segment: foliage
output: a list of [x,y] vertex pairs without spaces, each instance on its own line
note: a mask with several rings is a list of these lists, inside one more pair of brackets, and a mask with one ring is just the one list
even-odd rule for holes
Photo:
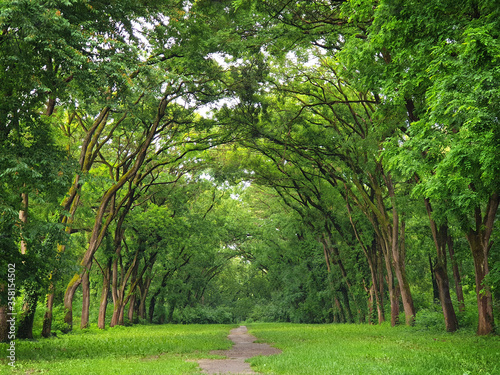
[[[390,313],[395,326],[403,307],[407,323],[434,332],[444,320],[434,301],[439,297],[448,311],[458,310],[459,328],[487,322],[480,334],[492,333],[499,310],[500,264],[498,241],[499,147],[499,11],[494,1],[413,0],[291,1],[284,0],[154,1],[19,0],[0,3],[0,248],[0,308],[5,308],[6,263],[17,264],[18,312],[23,300],[55,290],[54,317],[76,323],[81,305],[90,311],[91,325],[99,314],[101,329],[113,315],[113,324],[156,323],[227,323],[250,321],[312,323],[385,321]],[[75,291],[89,271],[90,295]],[[35,318],[35,330],[42,328],[42,303]],[[55,332],[69,327],[55,321]],[[382,353],[375,363],[390,362]]]
[[200,305],[193,308],[187,307],[173,315],[173,322],[180,324],[228,324],[235,323],[235,320],[231,310],[227,307],[221,306],[213,308]]

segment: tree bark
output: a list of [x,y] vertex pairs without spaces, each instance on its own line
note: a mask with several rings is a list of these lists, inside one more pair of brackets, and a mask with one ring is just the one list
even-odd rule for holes
[[[110,327],[113,327],[119,323],[120,310],[122,307],[122,298],[120,289],[118,283],[118,257],[120,257],[121,247],[121,237],[120,239],[115,252],[116,255],[113,261],[112,270],[111,285],[111,289],[113,301],[113,312],[110,324]],[[117,240],[115,235],[115,244]]]
[[326,235],[324,231],[322,238],[318,241],[323,244],[325,259],[327,265],[327,269],[330,274],[331,270],[331,263],[338,265],[342,278],[340,290],[342,292],[343,298],[344,303],[347,314],[347,320],[352,323],[354,319],[350,305],[349,300],[348,290],[351,295],[353,300],[361,318],[361,313],[359,308],[354,294],[351,287],[351,283],[349,281],[348,276],[342,261],[338,248],[332,245],[332,239],[330,231],[327,229]]
[[[406,324],[411,325],[414,323],[415,311],[405,269],[404,242],[404,226],[402,226],[402,235],[400,240],[399,235],[399,216],[397,210],[395,192],[391,176],[383,173],[383,168],[380,164],[377,169],[377,174],[366,172],[371,182],[371,195],[367,194],[366,183],[355,179],[352,181],[356,187],[361,199],[352,194],[351,196],[371,223],[381,245],[383,252],[386,265],[388,286],[391,303],[391,324],[395,325],[399,322],[396,313],[399,315],[399,304],[397,296],[393,289],[393,269],[398,281],[398,285],[402,299],[405,312]],[[392,223],[389,217],[386,207],[382,187],[380,181],[381,177],[385,180],[387,191],[392,203]]]
[[130,323],[133,323],[134,321],[134,316],[136,301],[136,297],[135,293],[131,295],[129,302],[129,307],[127,317]]
[[77,273],[73,277],[68,285],[64,296],[64,300],[65,316],[64,321],[68,326],[68,330],[72,330],[73,322],[72,306],[75,293],[82,281],[81,275]]
[[455,287],[457,298],[459,305],[459,311],[464,313],[465,309],[465,304],[462,286],[461,283],[461,278],[459,269],[458,264],[455,258],[454,253],[453,240],[451,235],[447,235],[447,245],[448,249],[454,277]]
[[152,297],[149,305],[148,312],[149,323],[151,323],[153,322],[154,312],[156,305],[156,299],[160,292],[160,288]]
[[387,249],[387,245],[383,240],[380,244],[384,257],[386,272],[386,280],[389,293],[390,306],[391,314],[391,326],[395,326],[399,324],[399,302],[397,294],[395,290],[393,270],[391,259],[391,255]]
[[355,236],[362,249],[368,264],[370,271],[372,282],[373,288],[372,288],[376,303],[377,309],[378,320],[379,324],[385,321],[385,316],[383,307],[382,302],[382,297],[383,289],[379,294],[379,281],[377,277],[377,268],[379,264],[377,259],[379,254],[377,247],[377,242],[375,239],[372,241],[372,245],[370,249],[364,244],[359,234],[356,226],[352,217],[351,207],[348,201],[347,204],[347,208],[350,221]]
[[80,329],[89,328],[89,318],[90,296],[90,286],[89,271],[88,269],[83,272],[82,278],[82,309]]
[[110,289],[110,283],[111,269],[112,259],[110,258],[107,263],[106,267],[103,271],[103,285],[101,295],[99,311],[98,320],[98,329],[105,329],[106,319],[106,313],[108,301],[108,296]]
[[38,301],[38,293],[35,291],[25,290],[24,302],[22,315],[21,316],[17,334],[17,337],[21,339],[33,339],[33,326],[37,303]]
[[125,295],[125,290],[131,275],[136,267],[138,267],[138,256],[140,252],[144,251],[142,244],[141,240],[138,247],[135,256],[126,273],[124,273],[124,269],[122,267],[122,275],[120,288],[118,288],[118,276],[117,278],[118,269],[116,260],[113,262],[112,293],[114,305],[114,309],[111,323],[113,327],[115,324],[124,325],[124,314],[126,305],[134,294],[140,278],[142,278],[147,269],[152,268],[156,260],[157,251],[152,253],[147,261],[145,260],[144,267],[141,272],[139,278],[131,282],[127,295]]
[[425,198],[425,205],[429,218],[431,230],[437,252],[436,263],[434,266],[434,271],[439,294],[439,298],[442,307],[445,323],[446,330],[449,332],[455,332],[458,328],[458,322],[452,302],[450,294],[448,273],[447,272],[447,259],[446,250],[448,235],[448,228],[446,224],[441,225],[438,229],[438,227],[432,216],[432,208],[429,199]]
[[[127,317],[130,323],[134,323],[133,322],[136,300],[136,292],[137,291],[134,290],[130,291],[129,306]],[[132,270],[131,279],[131,287],[132,289],[133,285],[138,285],[139,282],[138,277],[138,271],[139,263],[140,262],[136,261]],[[144,267],[147,267],[146,261]],[[135,289],[138,287],[134,288]]]
[[54,289],[54,285],[51,281],[51,283],[49,287],[49,292],[47,295],[47,300],[46,311],[44,315],[42,331],[42,337],[47,338],[51,336],[51,329],[53,316],[53,312],[54,299],[55,295],[53,289]]
[[[8,308],[6,296],[7,294],[7,286],[4,282],[0,281],[0,342],[8,342],[9,325],[7,321],[8,319]],[[3,304],[5,300],[5,305]]]
[[334,298],[335,305],[337,309],[338,321],[340,323],[344,323],[346,322],[346,318],[344,310],[342,305],[336,295]]
[[403,220],[401,224],[401,235],[399,232],[399,215],[397,209],[394,189],[391,177],[387,175],[386,179],[388,187],[388,192],[392,202],[392,226],[391,247],[395,271],[398,281],[405,314],[406,325],[413,325],[415,318],[415,310],[411,293],[405,270],[405,253],[404,249],[405,239],[405,226]]
[[489,200],[484,218],[483,218],[479,207],[476,209],[475,216],[476,227],[468,232],[467,237],[474,261],[476,288],[478,311],[478,324],[477,335],[486,335],[494,332],[494,322],[492,296],[491,291],[483,283],[485,276],[489,273],[488,254],[492,244],[490,240],[493,230],[497,211],[499,204],[499,194],[493,193]]
[[382,260],[383,256],[381,248],[377,244],[377,242],[374,238],[373,244],[375,251],[380,255],[376,256],[377,266],[376,268],[377,272],[378,287],[379,289],[378,294],[380,302],[377,301],[378,316],[380,325],[385,320],[384,297],[384,277],[382,264]]
[[139,305],[138,316],[141,320],[144,320],[146,317],[146,298],[147,294],[145,294],[142,298],[142,295],[140,301]]
[[[38,298],[38,292],[30,288],[25,291],[23,309],[20,320],[17,336],[23,339],[33,339],[33,328],[34,318],[37,306]],[[22,210],[19,211],[19,220],[26,226],[28,215],[29,198],[27,193],[21,193],[22,203]],[[27,244],[21,231],[20,251],[22,255],[27,253]]]
[[477,237],[469,234],[468,239],[473,256],[475,275],[476,290],[478,310],[478,322],[477,335],[486,335],[492,333],[494,329],[494,320],[492,304],[492,296],[490,290],[483,285],[484,278],[488,274],[489,270],[487,258],[485,254],[484,248]]
[[140,299],[138,310],[138,317],[143,320],[146,319],[146,302],[147,294],[148,294],[152,278],[148,276],[146,276],[146,278],[144,282],[139,283],[139,287]]
[[435,274],[434,267],[431,255],[429,254],[428,259],[429,257],[429,266],[431,278],[433,294],[433,302],[440,301],[440,296]]
[[344,307],[345,305],[346,317],[346,322],[350,323],[354,323],[354,318],[351,309],[348,295],[347,290],[344,285],[341,285],[340,290],[342,297]]
[[367,303],[368,309],[368,314],[369,316],[368,321],[369,325],[373,325],[374,323],[373,319],[374,317],[374,304],[375,306],[374,297],[374,292],[375,286],[372,284],[369,289],[365,286],[365,290],[368,295],[368,299]]
[[[28,194],[26,193],[22,193],[21,196],[22,203],[22,208],[19,212],[19,216],[20,222],[21,222],[25,225],[27,223],[28,209],[29,201]],[[21,236],[20,247],[21,254],[26,254],[27,250],[27,244],[21,232]]]
[[9,326],[7,321],[8,319],[7,310],[8,312],[8,307],[6,306],[0,306],[0,342],[9,342],[8,338]]
[[118,318],[118,325],[124,325],[124,315],[126,304],[125,302],[121,307],[120,312]]

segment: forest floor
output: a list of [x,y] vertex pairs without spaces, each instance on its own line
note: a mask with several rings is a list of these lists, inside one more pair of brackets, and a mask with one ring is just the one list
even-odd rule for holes
[[248,331],[245,326],[241,326],[230,331],[228,338],[234,343],[233,347],[228,350],[214,350],[209,354],[220,355],[227,357],[226,359],[203,359],[197,360],[204,374],[258,374],[251,369],[250,364],[245,362],[248,359],[257,356],[267,356],[281,353],[281,350],[274,348],[267,344],[263,343],[255,343],[257,338],[247,333]]
[[24,375],[29,374],[74,375],[185,375],[216,374],[333,375],[420,375],[424,374],[443,375],[500,375],[500,335],[476,336],[474,331],[463,329],[453,333],[444,332],[444,327],[434,328],[381,325],[262,323],[248,322],[244,328],[233,325],[139,325],[128,327],[119,326],[100,331],[95,325],[84,330],[76,329],[71,334],[60,334],[49,339],[16,340],[16,366],[14,370],[8,365],[7,352],[10,344],[0,343],[0,374]]

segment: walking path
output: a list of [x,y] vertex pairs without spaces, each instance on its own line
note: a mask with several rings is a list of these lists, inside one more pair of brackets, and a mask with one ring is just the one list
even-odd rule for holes
[[267,344],[254,343],[257,338],[247,333],[248,331],[244,325],[238,328],[231,330],[228,337],[234,344],[232,348],[228,350],[220,350],[212,351],[211,354],[223,355],[228,359],[205,359],[197,360],[200,366],[203,374],[256,374],[245,360],[252,357],[261,355],[266,356],[276,354],[280,354],[281,350],[272,347]]

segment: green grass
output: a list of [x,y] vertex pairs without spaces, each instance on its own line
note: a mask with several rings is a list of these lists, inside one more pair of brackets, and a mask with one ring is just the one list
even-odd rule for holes
[[[248,323],[249,331],[258,337],[260,342],[267,342],[283,350],[283,354],[267,357],[256,357],[250,360],[254,370],[265,374],[310,375],[348,374],[362,375],[379,374],[383,375],[428,374],[464,375],[487,374],[500,374],[500,336],[478,337],[469,331],[451,334],[434,331],[423,331],[416,328],[360,325],[324,325]],[[230,344],[226,337],[232,325],[150,325],[148,326],[118,327],[101,331],[94,328],[52,338],[33,341],[16,341],[17,368],[13,373],[7,364],[5,356],[7,344],[0,344],[0,374],[57,374],[66,375],[87,374],[173,375],[182,374],[200,374],[196,359],[215,357],[208,354],[210,350],[230,348]]]
[[410,327],[401,327],[357,325],[310,325],[288,324],[252,324],[248,325],[250,332],[259,338],[259,342],[267,342],[284,351],[281,355],[268,357],[256,357],[250,361],[255,370],[266,374],[315,375],[350,375],[388,374],[401,375],[441,374],[451,375],[500,374],[500,337],[478,337],[470,332],[447,333],[423,331]]
[[16,370],[12,372],[6,361],[5,355],[7,348],[7,344],[0,344],[0,374],[44,374],[59,374],[63,375],[92,374],[149,374],[195,374],[199,372],[195,359],[211,357],[208,352],[215,349],[226,349],[231,346],[227,338],[228,331],[235,326],[220,325],[148,325],[150,326],[117,327],[103,331],[94,329],[80,331],[50,339],[42,339],[35,341],[26,341],[18,340],[16,344]]

